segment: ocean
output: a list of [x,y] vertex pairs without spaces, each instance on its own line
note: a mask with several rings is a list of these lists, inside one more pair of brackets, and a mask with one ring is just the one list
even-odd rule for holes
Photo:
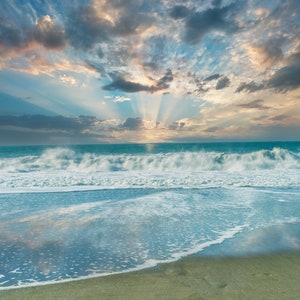
[[131,271],[156,266],[160,263],[174,261],[189,255],[212,256],[238,256],[300,250],[300,142],[261,142],[253,143],[175,144],[80,145],[68,146],[34,146],[0,147],[0,289],[12,288],[58,282]]

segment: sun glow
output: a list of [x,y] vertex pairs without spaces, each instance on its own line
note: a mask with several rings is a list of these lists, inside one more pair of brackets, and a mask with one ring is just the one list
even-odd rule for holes
[[158,126],[158,122],[154,120],[143,120],[143,127],[146,129],[154,129]]

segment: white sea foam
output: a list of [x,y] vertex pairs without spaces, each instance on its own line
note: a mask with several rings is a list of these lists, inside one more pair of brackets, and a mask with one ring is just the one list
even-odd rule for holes
[[189,172],[174,173],[170,172],[152,172],[148,171],[140,172],[110,172],[92,173],[78,172],[76,173],[63,171],[58,173],[52,172],[10,173],[0,174],[0,187],[1,193],[40,192],[74,191],[131,188],[185,188],[226,187],[234,186],[239,187],[247,186],[258,187],[264,186],[269,187],[279,187],[300,186],[300,170],[273,171],[267,170],[256,171],[231,172],[223,171]]
[[145,171],[178,172],[187,171],[191,172],[210,171],[237,171],[260,170],[277,170],[300,169],[300,154],[289,151],[285,149],[277,148],[270,150],[262,150],[254,152],[241,154],[239,153],[227,153],[210,151],[190,152],[188,151],[184,152],[147,154],[121,154],[107,155],[91,153],[80,154],[70,149],[64,148],[47,149],[39,156],[25,156],[10,158],[4,158],[0,159],[0,172],[3,173],[55,171],[79,172],[92,173],[98,172],[133,171]]

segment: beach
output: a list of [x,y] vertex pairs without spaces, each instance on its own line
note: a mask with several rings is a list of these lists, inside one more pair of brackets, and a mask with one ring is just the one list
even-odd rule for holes
[[5,290],[0,291],[1,300],[20,299],[94,299],[211,299],[286,299],[298,299],[300,292],[300,252],[288,252],[278,254],[231,258],[201,257],[192,256],[173,263],[161,264],[158,268],[82,280],[24,288]]

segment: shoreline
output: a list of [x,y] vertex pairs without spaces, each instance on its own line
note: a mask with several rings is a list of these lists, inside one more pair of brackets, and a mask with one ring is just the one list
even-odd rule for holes
[[0,296],[1,300],[20,299],[46,299],[126,299],[227,299],[296,299],[300,294],[300,252],[285,252],[274,254],[249,256],[245,257],[214,257],[192,256],[186,257],[174,262],[160,264],[158,267],[125,273],[74,280],[58,283],[0,290]]

